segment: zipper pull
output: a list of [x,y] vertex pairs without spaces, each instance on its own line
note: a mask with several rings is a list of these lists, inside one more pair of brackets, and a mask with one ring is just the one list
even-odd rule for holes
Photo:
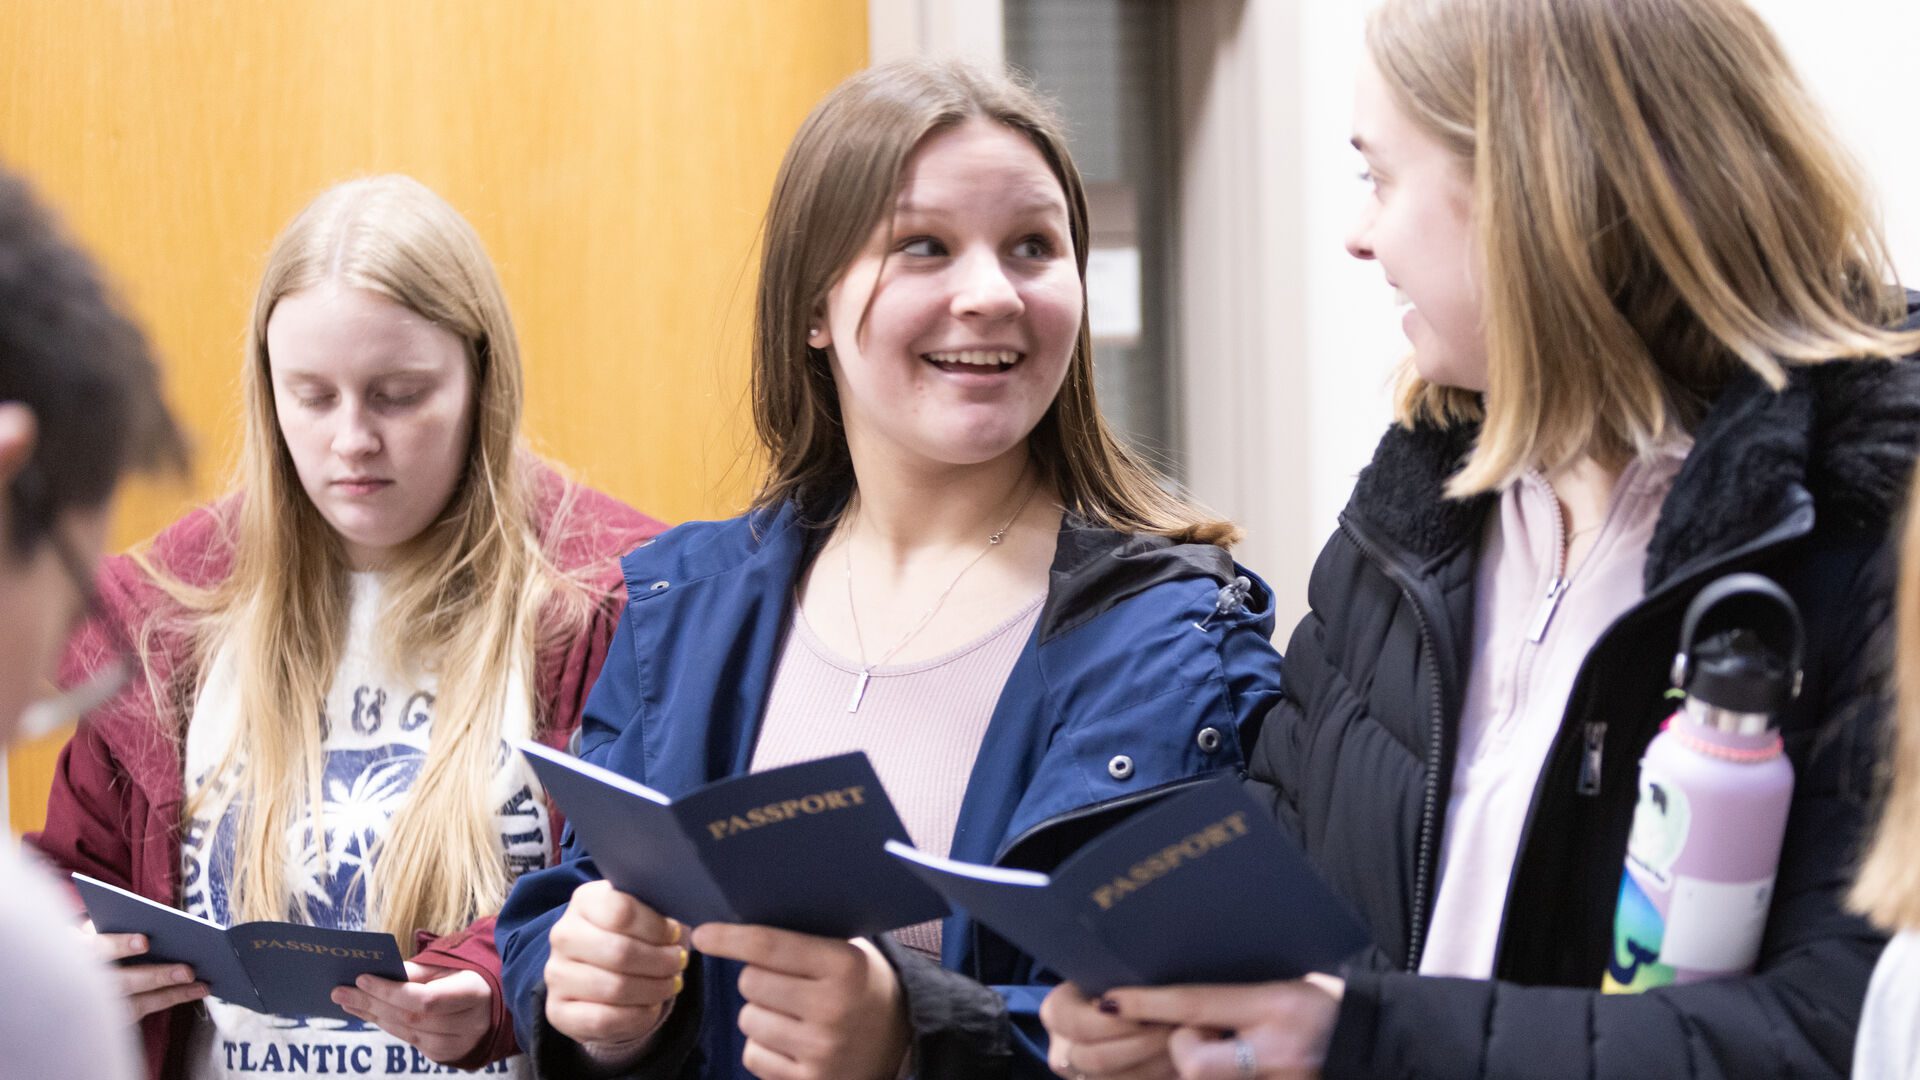
[[1552,581],[1528,635],[1528,640],[1536,645],[1542,641],[1562,596],[1566,593],[1569,584],[1567,578],[1557,576]]
[[1602,721],[1589,721],[1584,724],[1584,743],[1581,766],[1576,792],[1583,796],[1595,796],[1600,793],[1605,735],[1608,724]]

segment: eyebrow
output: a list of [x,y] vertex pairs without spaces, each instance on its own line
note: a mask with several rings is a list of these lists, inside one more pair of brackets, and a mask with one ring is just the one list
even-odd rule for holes
[[[1043,194],[1003,204],[1005,209],[1015,214],[1058,211],[1064,214],[1067,210],[1064,198],[1051,194]],[[895,203],[895,215],[951,216],[952,212],[937,206],[919,206],[903,196]]]
[[[381,371],[373,376],[368,382],[383,382],[398,379],[419,379],[432,380],[441,377],[444,373],[433,367],[415,366],[403,366]],[[307,369],[283,369],[278,377],[283,381],[289,383],[329,385],[343,381],[334,375]]]

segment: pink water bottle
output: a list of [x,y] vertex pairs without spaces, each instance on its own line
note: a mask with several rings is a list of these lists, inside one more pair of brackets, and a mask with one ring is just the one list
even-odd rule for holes
[[1749,972],[1756,961],[1770,905],[1794,780],[1773,720],[1799,692],[1804,636],[1797,608],[1780,586],[1756,574],[1736,574],[1711,583],[1688,607],[1673,668],[1673,683],[1686,697],[1653,740],[1640,763],[1639,791],[1618,902],[1612,952],[1602,987],[1608,993],[1628,993]]

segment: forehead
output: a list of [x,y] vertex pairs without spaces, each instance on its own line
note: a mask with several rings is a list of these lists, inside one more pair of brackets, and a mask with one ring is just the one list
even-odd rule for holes
[[266,329],[269,363],[275,374],[342,378],[369,377],[396,371],[440,372],[465,363],[465,345],[458,335],[391,299],[373,291],[335,282],[329,282],[288,294],[276,303]]
[[1437,154],[1451,156],[1446,147],[1413,120],[1402,107],[1371,57],[1363,57],[1355,83],[1352,143],[1363,153],[1375,158],[1397,158]]
[[1058,179],[1032,138],[1006,125],[977,117],[927,135],[904,164],[897,191],[896,210],[907,213],[963,206],[1025,211],[1050,210],[1066,214],[1066,198]]

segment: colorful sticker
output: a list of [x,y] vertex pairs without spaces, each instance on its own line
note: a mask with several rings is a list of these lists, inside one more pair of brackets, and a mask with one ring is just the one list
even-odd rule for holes
[[1627,856],[1629,863],[1650,878],[1652,886],[1666,892],[1673,887],[1672,868],[1685,846],[1691,823],[1690,805],[1684,791],[1662,774],[1646,768],[1643,764],[1639,782],[1639,794],[1629,840]]

